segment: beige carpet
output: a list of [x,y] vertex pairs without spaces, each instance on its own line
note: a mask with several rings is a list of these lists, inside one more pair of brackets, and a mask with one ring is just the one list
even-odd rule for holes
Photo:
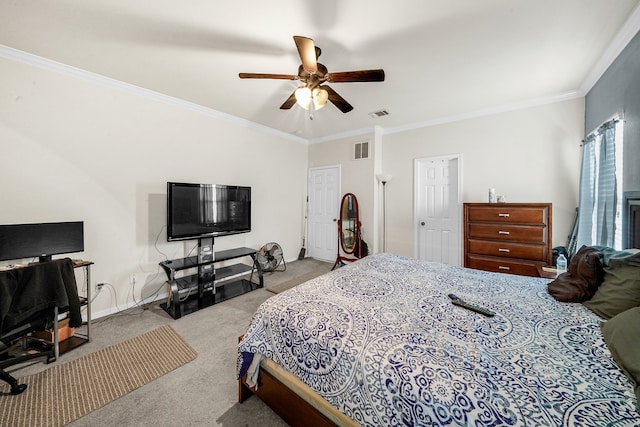
[[170,326],[166,325],[139,336],[63,364],[55,364],[47,370],[19,379],[20,383],[26,383],[28,387],[25,392],[17,396],[9,395],[10,388],[6,386],[0,387],[0,425],[13,427],[62,426],[87,414],[168,373],[196,358],[198,353]]
[[265,289],[271,292],[277,294],[294,287],[302,283],[324,274],[324,271],[312,271],[284,282],[271,286]]

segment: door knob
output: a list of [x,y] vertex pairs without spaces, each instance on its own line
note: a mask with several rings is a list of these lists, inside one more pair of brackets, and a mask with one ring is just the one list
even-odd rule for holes
[[337,218],[335,218],[334,217],[333,222],[337,222]]
[[420,224],[423,226],[426,224],[423,220]]

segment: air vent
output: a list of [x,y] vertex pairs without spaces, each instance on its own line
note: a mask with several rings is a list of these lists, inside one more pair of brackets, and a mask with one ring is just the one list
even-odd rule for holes
[[369,151],[368,142],[363,142],[359,143],[355,143],[354,146],[354,159],[357,160],[364,159],[368,159],[369,157]]
[[386,110],[382,110],[378,111],[369,113],[369,116],[373,118],[376,118],[388,115],[390,113]]

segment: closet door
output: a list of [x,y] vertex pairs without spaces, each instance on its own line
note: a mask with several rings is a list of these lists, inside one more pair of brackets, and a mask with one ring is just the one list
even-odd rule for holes
[[460,159],[456,157],[433,158],[417,159],[415,163],[415,206],[416,210],[415,217],[417,221],[416,228],[416,257],[423,260],[440,262],[452,265],[461,265],[461,214],[459,177],[460,169]]
[[338,249],[337,226],[340,198],[340,166],[328,166],[330,167],[310,168],[309,173],[309,191],[307,253],[309,257],[329,261],[334,261]]

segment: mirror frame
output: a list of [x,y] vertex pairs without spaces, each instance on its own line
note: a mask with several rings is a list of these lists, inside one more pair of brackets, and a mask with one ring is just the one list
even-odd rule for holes
[[340,245],[345,254],[353,254],[359,244],[360,234],[359,206],[356,196],[352,193],[346,193],[342,198],[340,206],[339,229],[338,228]]

